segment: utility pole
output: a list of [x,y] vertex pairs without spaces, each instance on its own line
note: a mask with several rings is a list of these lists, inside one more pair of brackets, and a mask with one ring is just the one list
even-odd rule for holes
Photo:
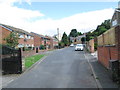
[[59,28],[57,28],[58,40],[58,48],[60,48],[59,45]]

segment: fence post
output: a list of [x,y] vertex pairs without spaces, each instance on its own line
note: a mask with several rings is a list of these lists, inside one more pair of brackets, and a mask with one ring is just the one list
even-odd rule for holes
[[25,62],[23,58],[23,49],[21,48],[19,48],[20,56],[20,70],[21,72],[25,70]]
[[36,53],[38,53],[38,47],[36,47]]

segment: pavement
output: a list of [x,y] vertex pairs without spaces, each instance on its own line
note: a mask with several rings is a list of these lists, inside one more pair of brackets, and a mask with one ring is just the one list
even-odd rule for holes
[[117,83],[112,81],[111,74],[108,70],[109,69],[107,69],[99,62],[98,62],[97,58],[89,53],[86,53],[86,55],[89,59],[89,61],[93,69],[96,76],[95,79],[96,77],[98,81],[102,88],[119,88],[120,90],[120,88]]
[[2,87],[5,88],[118,88],[118,85],[111,80],[110,75],[106,69],[98,62],[95,54],[93,55],[90,54],[83,51],[74,51],[74,48],[70,47],[71,48],[67,48],[54,51],[46,58],[41,62],[37,64],[29,70],[17,77],[18,76],[14,75],[10,78],[14,78],[14,80],[7,84]]

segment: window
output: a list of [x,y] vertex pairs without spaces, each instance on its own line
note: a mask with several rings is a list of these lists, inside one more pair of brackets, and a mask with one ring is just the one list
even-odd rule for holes
[[19,34],[19,38],[24,38],[24,35],[23,34]]
[[33,43],[32,46],[33,47],[34,47]]
[[30,39],[32,37],[28,35],[25,36],[26,39]]
[[19,49],[20,48],[25,46],[22,44],[18,44]]
[[27,36],[27,39],[30,39],[31,37],[32,36]]
[[31,38],[32,39],[33,39],[32,35]]

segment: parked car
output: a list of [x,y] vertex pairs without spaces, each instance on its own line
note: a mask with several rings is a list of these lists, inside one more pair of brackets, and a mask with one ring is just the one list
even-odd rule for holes
[[70,47],[74,47],[74,44],[71,44]]
[[83,44],[77,44],[75,48],[75,51],[81,50],[82,52],[84,48]]

